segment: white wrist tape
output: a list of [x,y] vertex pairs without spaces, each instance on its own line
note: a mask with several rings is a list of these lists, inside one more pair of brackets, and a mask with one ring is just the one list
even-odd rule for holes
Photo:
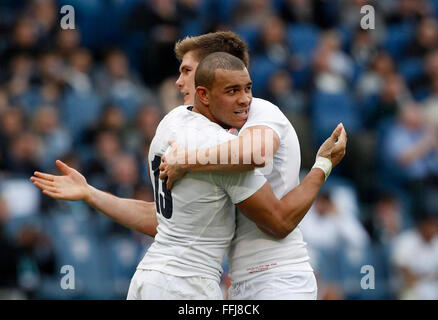
[[319,168],[323,170],[325,174],[325,179],[326,181],[331,172],[332,168],[332,163],[330,159],[323,157],[318,156],[312,168]]

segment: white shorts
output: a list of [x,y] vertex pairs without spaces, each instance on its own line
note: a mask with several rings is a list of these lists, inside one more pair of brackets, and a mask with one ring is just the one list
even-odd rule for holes
[[230,300],[317,300],[317,283],[314,273],[309,271],[303,272],[293,272],[269,273],[262,274],[252,279],[232,284],[228,291],[228,296]]
[[179,277],[152,270],[143,270],[137,269],[131,280],[127,296],[127,300],[223,300],[223,295],[218,282],[209,278],[197,277]]

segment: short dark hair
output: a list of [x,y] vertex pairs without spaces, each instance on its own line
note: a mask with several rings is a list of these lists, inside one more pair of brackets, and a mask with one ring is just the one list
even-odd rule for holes
[[203,35],[191,37],[187,37],[179,41],[175,45],[175,49],[176,58],[180,61],[182,61],[184,55],[189,51],[193,51],[198,60],[201,60],[210,54],[216,52],[226,52],[242,60],[247,68],[249,64],[248,44],[235,33],[231,31],[219,31],[221,32],[208,33]]
[[242,60],[228,53],[224,52],[216,52],[209,55],[202,59],[197,68],[195,74],[195,87],[199,86],[203,86],[211,90],[215,77],[215,73],[217,69],[230,70],[244,70],[246,67]]

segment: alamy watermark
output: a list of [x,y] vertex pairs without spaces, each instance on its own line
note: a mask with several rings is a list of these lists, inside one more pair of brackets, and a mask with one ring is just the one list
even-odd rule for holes
[[63,14],[62,19],[61,17],[60,24],[61,28],[65,30],[70,29],[75,29],[75,11],[73,6],[71,5],[63,5],[60,10],[60,13]]
[[373,266],[371,265],[365,265],[361,267],[361,269],[360,273],[365,275],[361,278],[360,285],[363,290],[370,290],[368,289],[374,290],[375,288],[375,271]]
[[363,16],[362,17],[360,23],[361,28],[365,30],[371,29],[375,30],[375,10],[373,6],[371,5],[364,5],[363,7],[362,5],[360,12]]
[[61,268],[60,273],[65,275],[61,277],[60,285],[63,290],[74,290],[75,288],[75,271],[73,266],[69,265],[63,265]]
[[272,130],[255,129],[249,134],[224,142],[223,135],[218,135],[215,141],[210,141],[214,144],[208,144],[214,147],[200,148],[198,146],[205,145],[206,136],[200,136],[198,131],[192,133],[190,129],[183,134],[178,135],[183,138],[178,141],[178,144],[168,149],[165,155],[167,164],[196,164],[200,165],[213,164],[230,164],[234,165],[241,164],[254,164],[262,175],[270,174],[273,168],[274,144],[273,146],[274,138]]

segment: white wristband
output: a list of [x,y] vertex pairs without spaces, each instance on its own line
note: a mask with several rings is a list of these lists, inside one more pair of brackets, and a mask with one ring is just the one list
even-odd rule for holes
[[332,168],[332,163],[330,159],[324,157],[318,156],[312,168],[318,168],[322,169],[325,175],[325,179],[326,181],[331,172]]

